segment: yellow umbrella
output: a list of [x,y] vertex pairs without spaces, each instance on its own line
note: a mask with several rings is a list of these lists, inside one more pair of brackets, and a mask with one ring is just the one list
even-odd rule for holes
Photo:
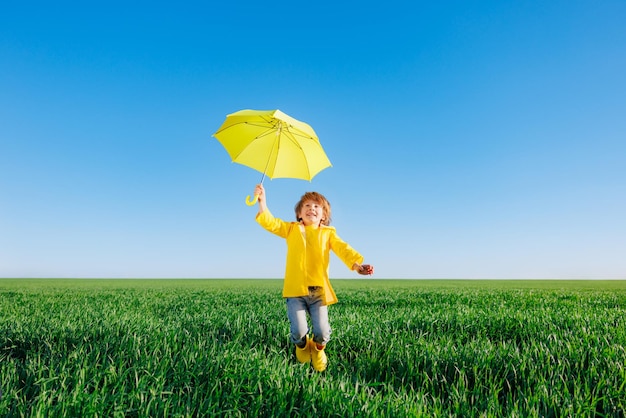
[[[232,161],[252,168],[263,173],[262,183],[266,175],[271,178],[291,178],[302,179],[311,181],[316,174],[331,165],[312,127],[287,115],[279,110],[242,110],[228,115],[220,128],[213,135],[222,145],[231,157]],[[249,195],[246,200],[247,205],[255,205],[258,195],[251,202]]]

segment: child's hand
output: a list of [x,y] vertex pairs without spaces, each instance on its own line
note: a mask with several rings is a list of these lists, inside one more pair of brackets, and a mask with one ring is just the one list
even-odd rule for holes
[[372,275],[374,272],[374,266],[366,264],[360,265],[359,265],[355,263],[355,267],[354,270],[356,270],[358,274],[365,275]]
[[266,211],[267,209],[265,190],[262,184],[258,184],[255,188],[255,196],[257,197],[258,207],[258,211],[257,215],[262,213]]
[[258,184],[257,186],[256,184],[254,195],[258,197],[258,200],[260,203],[265,201],[265,192],[264,188],[262,184]]

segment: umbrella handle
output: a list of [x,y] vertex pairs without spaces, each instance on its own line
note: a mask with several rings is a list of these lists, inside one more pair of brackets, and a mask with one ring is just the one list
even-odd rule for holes
[[258,199],[258,195],[254,195],[254,197],[252,201],[251,202],[250,197],[249,194],[246,198],[246,203],[248,206],[252,206],[256,203]]

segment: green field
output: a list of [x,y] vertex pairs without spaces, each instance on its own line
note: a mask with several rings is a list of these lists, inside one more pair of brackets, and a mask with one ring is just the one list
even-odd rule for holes
[[288,337],[288,324],[279,280],[0,280],[0,416],[131,416],[148,417],[207,416],[547,416],[624,416],[626,405],[626,281],[511,281],[333,280],[340,302],[329,309],[333,335],[328,347],[329,367],[323,374],[296,363]]

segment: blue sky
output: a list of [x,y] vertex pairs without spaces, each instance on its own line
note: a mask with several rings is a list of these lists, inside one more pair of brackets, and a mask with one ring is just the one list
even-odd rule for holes
[[[291,220],[294,205],[304,191],[315,190],[325,194],[333,206],[333,225],[376,269],[377,278],[431,278],[626,279],[626,8],[625,1],[530,1],[433,2],[391,1],[369,5],[361,2],[116,2],[4,2],[0,11],[0,277],[283,277],[285,242],[261,229],[254,221],[256,210],[243,203],[262,175],[232,162],[212,135],[228,114],[243,109],[278,109],[312,125],[333,164],[309,182],[286,179],[265,180],[268,203],[274,215]],[[356,277],[335,256],[331,264],[331,278]]]

